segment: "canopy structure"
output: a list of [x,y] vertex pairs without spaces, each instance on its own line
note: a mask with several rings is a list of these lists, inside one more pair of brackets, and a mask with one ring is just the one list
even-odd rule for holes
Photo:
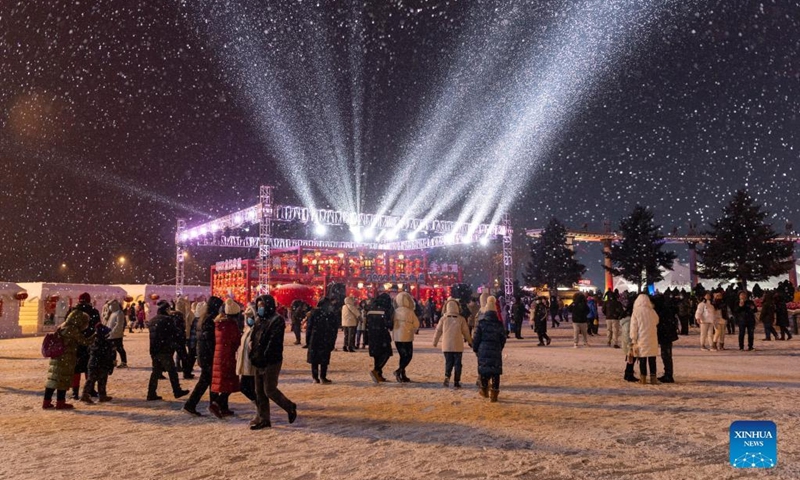
[[[183,294],[185,276],[184,269],[185,249],[190,246],[249,248],[258,250],[258,266],[259,290],[263,293],[269,293],[270,283],[270,258],[273,249],[304,248],[391,251],[427,250],[438,247],[479,242],[498,237],[502,237],[504,284],[504,292],[507,297],[513,296],[512,231],[508,214],[504,215],[502,224],[469,224],[436,219],[407,218],[399,216],[322,209],[274,204],[274,186],[260,186],[259,204],[201,224],[189,227],[184,219],[178,219],[175,239],[176,247],[176,295]],[[303,238],[277,238],[272,235],[274,222],[295,222],[323,226],[347,226],[353,229],[366,229],[376,231],[376,236],[365,241],[337,241]],[[243,236],[230,233],[258,225],[258,236]],[[425,238],[415,238],[415,234],[425,232],[429,235]],[[407,234],[407,239],[398,239],[401,233]]]
[[15,283],[7,282],[0,282],[0,339],[5,338],[12,338],[20,336],[22,332],[19,322],[19,315],[21,304],[27,297],[27,291],[21,286]]

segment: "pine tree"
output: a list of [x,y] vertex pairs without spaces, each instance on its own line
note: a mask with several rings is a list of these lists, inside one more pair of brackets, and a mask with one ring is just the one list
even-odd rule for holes
[[626,280],[637,285],[639,292],[645,286],[663,279],[661,268],[672,270],[672,266],[676,256],[675,252],[663,250],[664,238],[660,233],[661,226],[654,223],[653,213],[643,206],[636,205],[629,216],[621,220],[619,227],[622,238],[619,242],[613,243],[609,255],[613,266],[607,269],[614,275],[621,276]]
[[698,273],[702,278],[736,280],[746,288],[749,281],[762,281],[785,273],[793,267],[791,259],[794,247],[791,243],[776,241],[778,236],[770,224],[765,223],[768,213],[761,208],[744,189],[736,192],[732,200],[723,210],[723,216],[711,224],[711,229],[708,233],[710,240],[698,251],[702,264],[698,269]]
[[586,267],[574,258],[574,253],[566,244],[566,228],[556,218],[552,218],[542,232],[541,236],[530,242],[531,260],[528,265],[524,276],[527,286],[536,286],[547,285],[551,292],[556,292],[558,286],[565,286],[570,287],[579,281],[582,274],[586,271]]

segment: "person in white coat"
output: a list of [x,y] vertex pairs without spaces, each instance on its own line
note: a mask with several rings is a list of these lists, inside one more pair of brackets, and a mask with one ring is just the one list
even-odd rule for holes
[[[713,338],[714,332],[714,327],[717,316],[717,311],[713,304],[711,292],[706,292],[703,301],[699,303],[694,317],[700,326],[700,338],[701,350],[708,350],[713,346],[714,342]],[[706,340],[709,346],[706,348]]]
[[110,329],[108,338],[114,350],[114,363],[116,363],[116,356],[119,354],[121,362],[116,368],[127,368],[127,355],[123,345],[123,340],[125,325],[125,315],[118,300],[112,300],[108,305],[108,312],[105,320],[104,325]]
[[255,323],[255,310],[252,304],[245,309],[245,320],[243,332],[237,354],[236,373],[240,379],[240,390],[251,402],[256,403],[256,398],[255,381],[256,369],[252,364],[249,356],[251,344],[252,328]]
[[393,339],[400,358],[399,363],[399,367],[394,373],[396,380],[400,383],[410,382],[411,381],[406,375],[405,369],[411,362],[413,355],[413,343],[415,332],[420,328],[420,322],[414,311],[415,305],[414,301],[410,294],[406,292],[399,292],[395,299],[395,309],[393,319]]
[[635,356],[639,359],[640,375],[640,383],[647,384],[648,365],[649,363],[650,384],[659,384],[656,371],[656,357],[659,350],[657,332],[657,326],[659,322],[659,318],[653,307],[652,303],[647,294],[641,293],[636,299],[630,321],[630,333],[631,343]]
[[348,352],[355,352],[355,343],[356,329],[358,325],[360,316],[360,311],[356,304],[356,299],[351,296],[345,297],[345,303],[341,311],[341,322],[344,332],[344,342],[343,351]]
[[453,388],[461,388],[460,382],[462,370],[462,357],[465,340],[471,347],[472,341],[467,321],[460,313],[460,305],[457,299],[449,298],[444,304],[442,316],[437,324],[432,347],[437,347],[439,340],[442,339],[442,349],[445,359],[445,378],[442,386],[448,387],[452,371],[455,369]]

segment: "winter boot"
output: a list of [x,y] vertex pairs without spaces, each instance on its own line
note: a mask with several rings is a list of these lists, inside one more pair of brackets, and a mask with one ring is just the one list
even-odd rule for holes
[[400,370],[398,369],[393,372],[396,380],[399,383],[403,383],[403,378]]
[[81,397],[79,393],[79,388],[72,387],[72,399],[76,400],[80,400]]
[[718,351],[717,344],[717,342],[713,342],[710,350],[713,351]]
[[725,350],[724,345],[724,343],[719,343],[719,348],[720,352],[721,350]]
[[119,368],[128,368],[127,363],[124,363],[124,362],[120,364],[116,367]]
[[453,386],[456,389],[460,389],[461,387],[461,385],[459,381],[454,381]]
[[380,383],[379,377],[379,373],[375,370],[371,370],[369,373],[371,378],[373,382],[377,384]]
[[650,377],[650,382],[648,382],[652,385],[656,385],[661,384],[656,376],[656,374],[651,374]]
[[93,401],[89,392],[84,392],[80,399],[81,402],[88,404],[94,404],[94,401]]
[[486,387],[481,386],[480,390],[479,391],[480,396],[487,398],[489,397],[488,386]]
[[658,377],[659,382],[662,383],[675,383],[673,378],[670,376],[665,375],[661,377]]
[[58,410],[70,410],[75,408],[72,404],[68,404],[65,400],[57,400],[55,409]]
[[400,373],[401,373],[402,382],[405,383],[409,383],[412,381],[406,376],[405,369],[402,369]]
[[54,405],[53,405],[51,400],[43,400],[42,409],[51,409],[55,407]]
[[443,384],[444,387],[449,387],[450,378],[446,376],[444,379]]
[[490,396],[490,402],[494,403],[498,402],[499,389],[491,389]]
[[332,382],[331,380],[326,377],[321,377],[320,381],[321,381],[322,384],[331,384]]
[[102,394],[101,394],[98,400],[100,402],[108,402],[112,400],[113,398],[113,397]]
[[639,378],[639,383],[642,384],[647,384],[647,377],[645,375],[641,375],[640,380]]

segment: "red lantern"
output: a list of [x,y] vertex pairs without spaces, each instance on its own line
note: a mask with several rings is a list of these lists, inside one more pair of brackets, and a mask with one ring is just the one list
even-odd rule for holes
[[49,296],[47,300],[50,302],[56,302],[61,298],[57,295],[51,295],[53,296]]
[[25,292],[17,292],[19,293],[15,294],[15,298],[20,301],[22,301],[28,298],[28,294]]
[[125,301],[123,302],[129,303],[133,301],[133,297],[129,296],[131,295],[126,295],[123,300]]
[[154,293],[153,292],[150,296],[150,299],[154,301],[158,300],[161,297],[158,294]]

